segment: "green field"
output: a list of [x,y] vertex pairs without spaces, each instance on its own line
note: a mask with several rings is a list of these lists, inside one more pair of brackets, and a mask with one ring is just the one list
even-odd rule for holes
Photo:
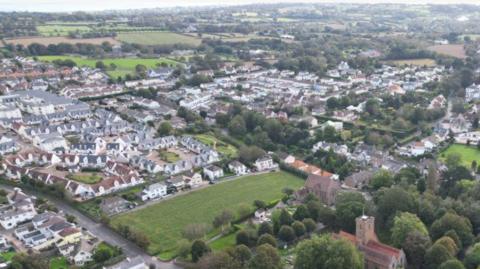
[[195,138],[199,140],[201,142],[212,147],[214,147],[214,143],[217,151],[221,154],[226,156],[230,158],[235,158],[237,155],[237,149],[232,145],[231,145],[219,140],[213,136],[212,135],[204,134],[200,134],[195,136]]
[[170,163],[176,162],[180,160],[180,156],[174,152],[170,152],[165,150],[160,150],[159,153],[159,155],[162,160],[167,162]]
[[165,45],[184,44],[188,45],[197,46],[201,44],[201,39],[196,37],[169,32],[155,31],[150,32],[122,32],[117,34],[117,40],[128,43],[134,43],[146,45]]
[[67,261],[65,257],[57,257],[59,258],[55,258],[51,260],[50,261],[50,269],[68,269],[69,267]]
[[248,176],[235,180],[217,184],[198,191],[194,191],[184,195],[152,205],[146,208],[121,215],[115,216],[111,221],[112,227],[118,227],[118,225],[129,225],[134,231],[139,231],[149,236],[151,243],[149,249],[149,253],[157,255],[158,254],[174,249],[177,241],[181,238],[181,233],[185,226],[192,223],[201,223],[210,224],[216,215],[220,213],[223,209],[230,209],[234,212],[243,204],[251,205],[254,200],[263,200],[268,202],[273,201],[282,197],[282,189],[286,187],[297,189],[304,185],[304,180],[291,174],[284,172],[275,172],[260,175]]
[[82,173],[79,173],[68,175],[68,179],[69,178],[75,181],[87,184],[94,184],[100,182],[102,179],[103,178],[101,174],[99,175],[98,173],[80,172]]
[[440,154],[440,160],[444,161],[449,154],[456,153],[460,154],[461,158],[461,164],[466,167],[469,168],[471,167],[471,163],[475,160],[478,163],[480,163],[480,150],[473,146],[469,146],[458,144],[455,144],[451,145],[445,150]]
[[411,65],[414,66],[429,66],[427,67],[435,66],[436,64],[435,60],[426,58],[422,59],[411,59],[399,60],[395,60],[387,62],[397,66]]
[[88,32],[92,30],[90,27],[83,25],[41,25],[36,27],[40,35],[45,36],[66,36],[71,32],[77,32],[81,33]]
[[[164,63],[171,66],[175,66],[180,63],[173,60],[168,59],[164,58],[110,58],[98,59],[86,58],[78,56],[39,56],[38,59],[42,61],[50,62],[56,60],[63,60],[68,59],[72,60],[79,66],[84,66],[95,67],[96,62],[102,60],[107,67],[107,72],[111,77],[116,78],[120,76],[123,77],[128,74],[135,74],[135,66],[139,64],[145,65],[148,68],[154,68],[158,65]],[[113,70],[109,67],[112,63],[116,65],[116,68]]]

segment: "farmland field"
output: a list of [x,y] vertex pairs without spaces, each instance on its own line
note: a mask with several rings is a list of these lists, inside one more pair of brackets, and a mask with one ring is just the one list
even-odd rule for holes
[[188,45],[197,46],[201,44],[201,39],[195,37],[169,32],[155,31],[150,32],[122,32],[117,35],[117,40],[128,43],[134,43],[146,45],[163,45],[184,44]]
[[286,187],[297,189],[304,185],[304,180],[291,174],[284,172],[275,172],[259,175],[247,176],[231,181],[221,183],[158,203],[142,209],[121,215],[116,216],[110,221],[114,228],[120,225],[127,225],[132,229],[143,233],[149,236],[151,243],[149,249],[149,253],[156,254],[169,251],[175,248],[177,242],[181,237],[181,232],[188,224],[195,223],[201,223],[210,224],[216,215],[220,213],[223,209],[229,209],[235,212],[241,204],[252,205],[254,200],[263,200],[267,202],[273,201],[282,197],[282,189]]
[[88,32],[92,30],[90,27],[83,25],[39,25],[41,26],[37,26],[37,30],[41,36],[66,36],[71,32],[77,32],[81,33]]
[[117,40],[109,37],[95,38],[75,39],[64,37],[44,37],[38,36],[40,37],[28,37],[12,39],[4,39],[5,43],[15,44],[19,44],[27,46],[33,43],[38,43],[46,46],[52,44],[67,43],[71,44],[84,43],[97,45],[101,45],[104,42],[108,42],[111,44],[120,44]]
[[478,163],[480,163],[480,150],[473,146],[470,146],[458,144],[454,144],[450,146],[446,149],[446,150],[440,153],[440,160],[445,160],[449,154],[456,153],[460,155],[461,157],[461,164],[466,167],[469,168],[471,167],[471,163],[475,160]]
[[391,64],[399,66],[407,65],[420,66],[435,66],[436,64],[435,60],[426,58],[424,59],[412,59],[400,60],[396,60],[390,61]]
[[467,58],[466,57],[466,53],[463,45],[461,44],[450,44],[446,45],[436,45],[428,47],[428,50],[430,50],[435,52],[441,54],[458,58],[463,59]]
[[[102,60],[107,67],[107,72],[111,77],[116,78],[119,76],[124,76],[127,74],[133,74],[135,71],[135,66],[139,64],[145,65],[148,68],[154,68],[158,65],[164,63],[175,66],[179,63],[170,59],[162,58],[112,58],[98,59],[86,58],[78,56],[39,56],[38,59],[42,61],[50,62],[58,59],[62,60],[69,59],[73,60],[78,66],[84,66],[95,67],[96,62]],[[112,63],[116,65],[115,70],[111,70],[109,67]]]

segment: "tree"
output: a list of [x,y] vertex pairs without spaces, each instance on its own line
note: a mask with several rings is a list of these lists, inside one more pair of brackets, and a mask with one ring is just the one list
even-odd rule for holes
[[256,160],[264,155],[265,155],[265,151],[264,151],[260,148],[256,146],[244,146],[239,149],[239,154],[238,152],[239,158],[240,160],[245,163],[252,163]]
[[295,240],[296,237],[295,232],[292,227],[286,225],[282,225],[280,229],[278,235],[280,239],[286,242],[290,242],[294,240]]
[[240,230],[236,235],[236,244],[239,245],[243,245],[250,246],[250,238],[248,234],[245,230]]
[[425,257],[425,262],[426,268],[431,269],[437,269],[442,263],[454,258],[449,252],[446,248],[446,247],[440,244],[435,244],[427,250]]
[[365,199],[360,193],[354,192],[346,192],[338,194],[336,201],[336,217],[337,225],[343,229],[350,232],[355,232],[355,221],[356,217],[360,216],[364,210],[366,205]]
[[274,234],[272,225],[268,222],[262,222],[259,226],[258,231],[257,233],[259,237],[265,234],[269,234],[273,235]]
[[394,181],[392,176],[391,173],[386,170],[383,169],[375,173],[369,184],[372,189],[377,190],[383,187],[389,187],[393,184],[393,180]]
[[414,195],[399,187],[394,187],[384,190],[380,190],[375,197],[376,202],[377,206],[377,211],[378,219],[381,224],[385,225],[388,220],[392,220],[394,215],[398,212],[415,212],[417,207],[417,201]]
[[172,134],[173,130],[173,128],[169,122],[162,122],[159,127],[157,131],[158,135],[161,136],[167,136]]
[[145,65],[139,64],[135,66],[135,71],[137,75],[143,78],[147,77],[146,76],[147,71],[147,67]]
[[287,226],[292,224],[293,220],[293,219],[290,214],[286,209],[282,209],[279,218],[279,223],[282,227],[282,225],[287,225]]
[[309,240],[305,240],[299,243],[296,248],[297,256],[294,263],[294,269],[311,269],[324,268],[347,269],[364,269],[364,263],[362,256],[354,245],[345,239],[335,239],[330,235],[324,235],[320,237],[314,237]]
[[31,255],[23,254],[25,253],[22,253],[15,255],[12,260],[9,268],[18,269],[48,269],[50,268],[48,259],[45,258],[40,255],[35,254]]
[[277,249],[268,244],[265,244],[258,247],[255,255],[250,262],[249,267],[251,269],[278,269],[282,268],[281,258],[278,253]]
[[451,230],[455,231],[459,237],[464,247],[465,246],[469,246],[473,239],[472,230],[472,226],[470,222],[467,218],[457,215],[458,214],[447,212],[449,213],[444,214],[441,218],[433,222],[430,229],[431,231],[431,235],[433,239],[437,239],[443,236],[447,232]]
[[426,227],[420,219],[416,215],[406,212],[404,212],[394,218],[394,222],[393,226],[391,230],[391,234],[392,244],[397,247],[402,247],[408,235],[413,232],[417,232],[423,235],[428,236],[428,231]]
[[477,243],[467,252],[464,260],[465,265],[467,269],[475,269],[479,267],[480,265],[480,243]]
[[109,248],[96,248],[94,252],[92,257],[95,262],[98,263],[102,263],[108,260],[113,257],[113,254],[111,249]]
[[176,252],[177,256],[181,257],[182,258],[187,258],[190,253],[192,244],[186,239],[182,239],[177,242]]
[[246,134],[247,131],[245,122],[242,116],[241,115],[237,115],[231,120],[228,126],[229,132],[232,136],[239,137],[241,137]]
[[267,208],[267,204],[264,201],[260,200],[255,200],[254,202],[254,206],[258,209],[265,209]]
[[213,226],[216,228],[221,227],[222,233],[224,230],[224,226],[230,223],[233,218],[233,213],[229,210],[223,210],[219,215],[214,218],[213,222]]
[[464,265],[458,260],[456,259],[451,259],[449,260],[444,262],[440,265],[439,269],[465,269]]
[[186,226],[182,232],[182,236],[187,239],[191,241],[204,237],[208,230],[209,229],[207,224],[197,224],[193,223]]
[[460,154],[458,153],[451,153],[447,155],[445,163],[448,168],[449,169],[453,169],[458,166],[460,165],[461,159],[462,158]]
[[262,234],[264,235],[260,236],[257,242],[257,246],[260,246],[264,244],[268,244],[276,248],[277,246],[277,242],[275,238],[270,234]]
[[193,262],[197,262],[202,256],[211,251],[210,249],[204,241],[200,240],[195,240],[192,245],[191,250],[191,254],[192,260]]
[[443,245],[449,252],[451,256],[455,257],[458,253],[459,249],[454,240],[451,238],[447,236],[443,236],[434,243],[434,245]]
[[317,226],[314,220],[310,218],[307,218],[302,221],[306,229],[306,232],[309,233],[315,231]]
[[102,69],[100,70],[104,70],[106,69],[106,65],[102,62],[104,61],[97,61],[95,65],[95,68]]
[[304,224],[302,222],[298,221],[294,221],[292,225],[293,230],[294,230],[296,236],[299,237],[303,236],[306,232],[306,228]]
[[252,253],[248,247],[244,245],[238,245],[232,250],[231,254],[234,259],[239,262],[243,269],[244,266],[245,268],[245,266],[251,258],[252,257]]
[[429,237],[416,231],[412,231],[414,232],[409,233],[403,243],[402,247],[405,252],[408,263],[410,265],[414,268],[418,269],[423,267],[425,261],[425,257],[427,249],[431,247],[431,242]]
[[196,268],[201,269],[240,269],[242,268],[241,264],[232,257],[225,252],[217,252],[213,253],[209,253],[205,255],[203,255],[196,265]]
[[293,219],[294,219],[298,221],[302,221],[304,219],[309,217],[309,214],[308,210],[306,206],[302,204],[303,205],[298,206],[296,210],[293,215]]

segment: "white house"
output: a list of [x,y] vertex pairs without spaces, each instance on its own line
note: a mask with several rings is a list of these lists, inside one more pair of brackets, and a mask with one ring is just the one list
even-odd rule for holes
[[211,180],[215,180],[219,178],[224,176],[224,172],[222,168],[219,167],[214,165],[211,165],[204,168],[203,167],[203,171],[206,177],[207,177]]
[[336,122],[332,121],[328,121],[326,122],[322,125],[322,129],[326,128],[327,127],[332,127],[337,131],[342,131],[343,129],[343,122]]
[[467,102],[479,100],[480,98],[480,83],[479,85],[473,84],[465,89],[465,99]]
[[63,136],[62,136],[58,133],[51,133],[49,134],[42,134],[36,135],[33,139],[34,144],[43,150],[50,152],[58,148],[67,148],[67,143]]
[[274,163],[272,158],[268,155],[266,155],[260,158],[255,161],[254,165],[257,171],[263,171],[267,170],[276,169],[278,168],[278,164]]
[[141,196],[142,201],[145,201],[160,198],[166,195],[167,193],[167,187],[165,184],[161,183],[155,183],[153,184],[148,186],[142,191]]
[[249,171],[247,167],[239,161],[235,160],[235,161],[230,162],[228,166],[229,170],[233,172],[237,175],[244,175],[248,173]]
[[0,207],[0,225],[5,229],[11,229],[15,227],[20,223],[33,219],[37,213],[34,207],[34,204],[31,198],[23,193],[20,189],[16,188],[13,192],[9,194],[7,198],[9,204],[4,206]]

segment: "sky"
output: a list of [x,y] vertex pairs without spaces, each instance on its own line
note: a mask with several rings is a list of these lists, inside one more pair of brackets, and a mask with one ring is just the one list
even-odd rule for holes
[[370,3],[425,3],[446,4],[457,3],[480,4],[480,0],[281,0],[283,1],[275,0],[208,0],[0,0],[0,11],[37,11],[44,12],[83,11],[93,11],[119,9],[134,9],[162,7],[191,6],[231,5],[239,5],[255,3],[270,3],[287,2],[291,3],[316,2],[330,2]]

